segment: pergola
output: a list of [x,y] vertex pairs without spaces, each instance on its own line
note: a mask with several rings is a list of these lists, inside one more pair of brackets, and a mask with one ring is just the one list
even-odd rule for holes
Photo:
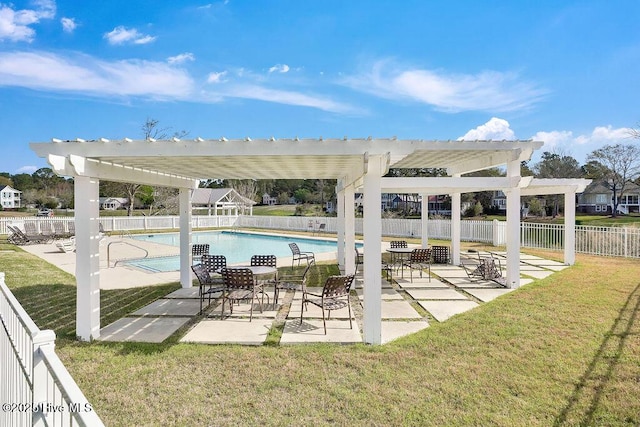
[[[526,194],[565,193],[567,216],[572,217],[575,207],[575,192],[581,192],[588,180],[538,180],[520,177],[520,163],[529,159],[544,143],[537,141],[443,141],[381,139],[368,137],[364,139],[251,139],[137,140],[83,140],[30,143],[31,148],[41,157],[46,158],[56,174],[74,177],[76,218],[77,336],[84,341],[98,338],[100,333],[99,264],[99,218],[98,185],[100,179],[178,188],[180,217],[180,281],[183,288],[192,286],[191,267],[191,193],[202,179],[220,178],[233,179],[336,179],[338,210],[338,263],[345,272],[355,272],[355,220],[353,206],[355,192],[363,193],[364,289],[364,342],[372,344],[381,344],[381,193],[452,194],[452,262],[458,265],[460,254],[460,197],[463,192],[500,189],[507,195],[507,287],[519,287],[520,213],[520,196]],[[446,168],[450,176],[433,178],[382,178],[392,168]],[[574,264],[574,221],[568,217],[565,223],[565,264]],[[478,178],[462,177],[463,174],[492,167],[506,167],[506,177]],[[423,246],[427,244],[427,197],[423,197]]]

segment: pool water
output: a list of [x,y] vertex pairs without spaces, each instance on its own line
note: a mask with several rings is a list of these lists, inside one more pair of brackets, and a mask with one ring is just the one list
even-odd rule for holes
[[[297,243],[302,252],[324,253],[337,251],[336,241],[309,239],[302,237],[284,237],[268,235],[216,231],[214,232],[193,232],[192,237],[192,243],[203,244],[207,242],[210,246],[209,254],[225,255],[228,264],[249,263],[252,255],[261,254],[276,255],[276,257],[291,257],[291,251],[288,244],[293,242]],[[168,257],[150,258],[128,261],[123,264],[136,267],[153,272],[179,271],[179,256],[170,256]],[[179,246],[179,233],[161,233],[163,234],[139,235],[131,236],[134,239],[175,246]]]

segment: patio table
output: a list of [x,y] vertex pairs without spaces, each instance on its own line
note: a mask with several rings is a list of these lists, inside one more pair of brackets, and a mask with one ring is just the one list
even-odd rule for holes
[[398,263],[401,271],[401,277],[403,277],[404,267],[403,263],[407,259],[407,255],[411,254],[415,248],[409,247],[401,247],[397,248],[389,248],[385,250],[391,254],[390,274],[392,279],[392,271],[395,264]]

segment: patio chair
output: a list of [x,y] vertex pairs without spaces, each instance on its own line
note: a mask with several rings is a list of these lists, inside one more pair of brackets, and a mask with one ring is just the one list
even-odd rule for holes
[[464,269],[468,277],[471,281],[486,280],[490,280],[502,285],[504,285],[504,279],[502,275],[502,268],[500,260],[494,257],[491,253],[489,257],[482,257],[478,253],[478,264],[465,263],[461,257],[461,265]]
[[420,278],[423,274],[423,269],[428,268],[428,273],[429,283],[431,280],[431,265],[433,261],[432,252],[431,248],[415,248],[410,254],[409,259],[403,262],[403,266],[408,267],[410,271],[410,279],[413,283],[413,270],[416,269],[420,271]]
[[436,264],[450,264],[450,250],[448,246],[443,246],[435,245],[431,247],[432,251],[433,263]]
[[301,252],[297,244],[298,243],[288,243],[291,250],[293,258],[292,259],[292,270],[296,261],[297,261],[299,266],[301,260],[305,260],[308,265],[310,261],[315,262],[315,256],[313,252]]
[[25,233],[22,233],[20,229],[11,225],[7,225],[7,227],[10,232],[8,239],[9,242],[16,245],[22,245],[30,243],[24,234]]
[[274,285],[274,293],[275,291],[275,287],[277,283],[278,279],[277,266],[277,259],[275,255],[252,255],[250,262],[250,266],[261,266],[272,267],[277,270],[273,278],[266,280],[261,280],[262,285]]
[[[261,293],[264,300],[264,286],[256,281],[251,270],[247,268],[223,268],[222,275],[224,279],[224,287],[222,303],[221,319],[224,319],[224,306],[228,300],[231,314],[233,314],[233,302],[237,302],[245,300],[250,300],[250,321],[251,323],[253,312],[253,303],[259,293]],[[260,312],[263,313],[263,299],[260,303]]]
[[50,240],[54,240],[58,238],[51,222],[45,221],[46,222],[41,222],[40,225],[41,232],[43,236],[49,237]]
[[[329,319],[332,310],[337,310],[348,306],[350,327],[352,330],[352,321],[349,291],[354,279],[353,275],[346,276],[329,276],[326,280],[321,294],[315,294],[306,292],[303,296],[300,322],[302,325],[302,320],[304,308],[310,303],[319,307],[322,309],[322,315],[325,336],[327,332],[326,325],[326,319]],[[325,317],[325,311],[327,311],[327,315]]]
[[227,268],[227,263],[225,255],[215,255],[203,254],[201,257],[201,264],[204,265],[208,273],[209,273],[210,281],[215,284],[222,286],[224,285],[224,280],[221,273],[222,269]]
[[23,232],[19,227],[15,226],[8,226],[10,229],[16,236],[14,240],[20,242],[19,244],[35,244],[47,242],[49,238],[41,235],[28,235]]
[[68,235],[71,236],[75,236],[75,223],[74,221],[70,221],[67,223],[68,231]]
[[210,246],[209,244],[193,244],[192,247],[192,264],[193,264],[200,261],[200,257],[205,254],[209,254],[209,250]]
[[284,275],[279,278],[275,286],[274,303],[277,304],[280,290],[289,290],[302,292],[303,296],[306,292],[306,285],[308,274],[312,266],[315,265],[315,261],[312,259],[307,265],[302,274],[294,275],[295,274]]
[[407,248],[408,246],[408,245],[407,241],[401,240],[403,241],[391,241],[390,244],[390,248]]
[[223,292],[225,288],[223,281],[214,281],[208,272],[207,267],[203,264],[196,264],[191,267],[199,283],[199,289],[200,309],[199,314],[202,314],[203,310],[203,302],[206,296],[208,298],[208,305],[210,305],[212,294]]

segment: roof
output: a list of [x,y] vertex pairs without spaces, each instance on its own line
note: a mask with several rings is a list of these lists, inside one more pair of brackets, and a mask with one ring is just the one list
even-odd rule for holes
[[257,203],[241,195],[231,188],[197,188],[193,190],[191,201],[193,205],[215,205],[227,196],[228,201],[233,201],[247,205],[253,205]]
[[[450,174],[460,174],[503,165],[510,161],[529,160],[533,152],[544,144],[539,141],[443,141],[370,137],[358,139],[274,139],[220,139],[168,140],[110,140],[106,139],[65,141],[55,139],[51,142],[29,144],[38,156],[47,158],[56,173],[72,176],[86,174],[100,178],[121,180],[131,182],[152,183],[162,179],[166,186],[187,186],[186,182],[212,178],[240,179],[341,179],[350,184],[363,176],[368,160],[375,157],[382,157],[384,173],[390,168],[447,168]],[[142,182],[146,174],[149,178]]]
[[21,193],[21,191],[15,189],[8,185],[4,185],[0,186],[0,191],[8,190],[12,192],[16,192]]

